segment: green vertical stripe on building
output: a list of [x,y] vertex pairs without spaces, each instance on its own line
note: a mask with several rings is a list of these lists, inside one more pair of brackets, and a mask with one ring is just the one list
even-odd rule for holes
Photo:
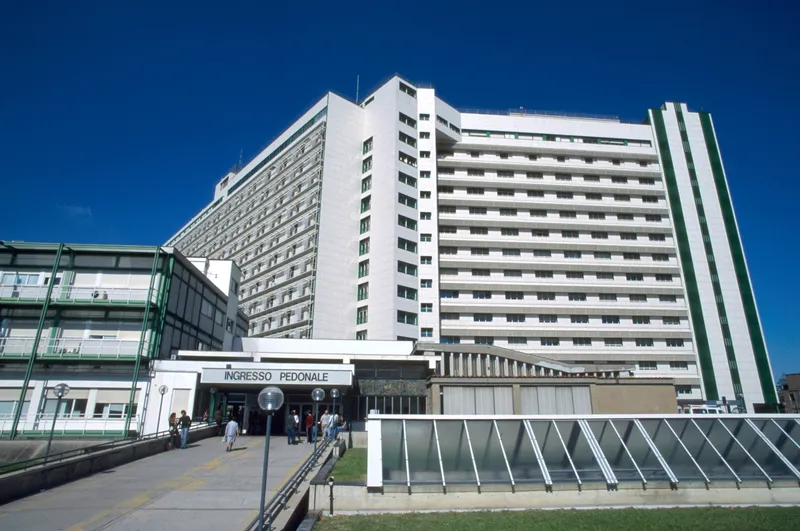
[[718,400],[719,396],[702,307],[700,299],[699,290],[680,197],[663,116],[659,109],[651,109],[653,124],[660,153],[666,182],[672,216],[674,221],[684,280],[686,284],[689,306],[696,338],[699,361],[707,400]]
[[743,249],[736,224],[728,188],[722,166],[720,154],[715,136],[710,114],[706,112],[700,112],[700,117],[703,133],[725,226],[745,315],[765,403],[776,404],[777,400],[775,387],[757,311],[753,292],[746,266]]

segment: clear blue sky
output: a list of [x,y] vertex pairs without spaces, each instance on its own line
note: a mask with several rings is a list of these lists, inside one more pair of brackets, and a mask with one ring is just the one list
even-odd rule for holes
[[799,371],[798,326],[800,223],[797,218],[798,150],[800,43],[797,2],[697,0],[693,2],[568,2],[485,2],[451,1],[351,3],[329,2],[133,2],[0,0],[0,239],[104,243],[161,244],[212,198],[213,186],[240,157],[251,158],[328,89],[352,99],[358,73],[363,94],[396,71],[414,82],[433,84],[445,100],[457,107],[536,109],[618,115],[627,120],[643,120],[647,109],[673,99],[713,113],[776,376]]

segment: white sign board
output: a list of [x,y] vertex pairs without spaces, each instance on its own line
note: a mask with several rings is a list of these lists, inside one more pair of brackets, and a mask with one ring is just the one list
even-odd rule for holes
[[288,369],[254,369],[250,368],[244,369],[202,368],[201,383],[237,385],[269,384],[280,386],[352,386],[352,375],[350,371],[342,370],[318,370],[310,369],[306,370]]

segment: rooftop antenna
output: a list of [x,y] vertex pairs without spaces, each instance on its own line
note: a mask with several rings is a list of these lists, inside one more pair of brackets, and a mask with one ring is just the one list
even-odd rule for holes
[[240,154],[238,164],[238,168],[240,171],[243,166],[243,160],[242,162],[243,156],[243,151],[244,150],[240,149]]
[[355,103],[358,104],[359,96],[359,86],[360,76],[361,75],[357,74],[356,93]]

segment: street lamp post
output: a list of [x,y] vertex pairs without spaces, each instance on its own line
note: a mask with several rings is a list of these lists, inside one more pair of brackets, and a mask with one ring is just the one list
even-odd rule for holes
[[57,399],[57,404],[55,409],[54,416],[49,437],[44,460],[44,464],[46,464],[49,457],[56,421],[61,402],[64,396],[68,394],[70,389],[68,385],[64,383],[60,383],[53,387],[53,392]]
[[[340,395],[340,391],[335,388],[330,391],[330,395],[332,399],[333,405],[333,409],[332,413],[334,419],[338,419],[336,412],[336,400]],[[335,424],[330,424],[329,429],[332,433],[331,432],[332,438],[336,434],[335,430],[336,428]]]
[[260,501],[259,524],[259,531],[263,530],[264,524],[265,500],[269,453],[271,424],[273,413],[283,405],[284,399],[284,394],[279,388],[272,386],[263,388],[258,396],[258,401],[259,407],[267,413],[267,419],[265,443],[264,463],[263,470]]
[[325,392],[322,388],[317,388],[312,391],[311,396],[314,403],[313,435],[314,445],[314,457],[315,463],[317,458],[316,456],[317,450],[317,431],[318,403],[325,398]]
[[161,396],[160,400],[159,411],[157,421],[157,426],[156,433],[158,433],[160,429],[160,422],[163,404],[164,396],[168,391],[168,386],[165,385],[161,385],[158,390],[158,391]]

